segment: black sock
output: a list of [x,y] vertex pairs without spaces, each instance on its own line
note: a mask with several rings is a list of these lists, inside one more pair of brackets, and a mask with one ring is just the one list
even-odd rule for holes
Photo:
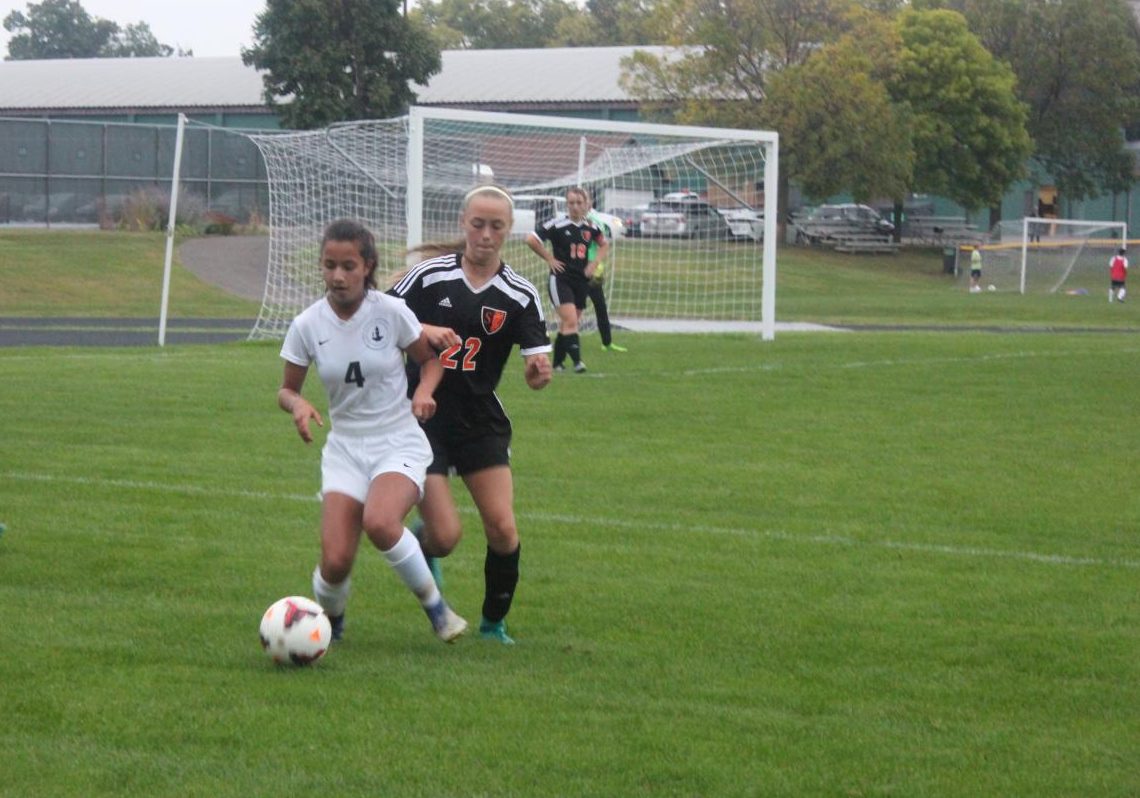
[[573,363],[576,365],[580,363],[580,341],[578,333],[567,335],[565,347]]
[[513,553],[506,555],[495,554],[488,546],[484,565],[485,581],[485,595],[482,611],[483,618],[493,623],[502,620],[509,612],[519,577],[519,565],[520,545]]
[[555,338],[553,350],[553,366],[561,366],[564,360],[566,353],[566,341],[562,334],[558,333]]

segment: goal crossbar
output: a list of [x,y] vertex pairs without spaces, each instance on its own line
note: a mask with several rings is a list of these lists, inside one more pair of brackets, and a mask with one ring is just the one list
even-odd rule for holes
[[[409,248],[422,240],[425,119],[459,122],[497,123],[505,125],[525,125],[532,128],[654,136],[684,136],[713,143],[720,141],[753,141],[764,150],[764,183],[765,212],[763,218],[761,282],[761,336],[763,340],[773,340],[775,335],[775,292],[776,274],[778,150],[779,138],[776,132],[636,122],[626,122],[412,106],[409,111],[408,184],[407,219]],[[576,183],[586,184],[588,175],[580,165]],[[551,187],[559,184],[557,180],[534,187]],[[699,145],[690,145],[678,148],[688,151]]]

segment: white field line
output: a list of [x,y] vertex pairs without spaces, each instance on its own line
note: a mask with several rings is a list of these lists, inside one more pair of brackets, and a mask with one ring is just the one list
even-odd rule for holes
[[[689,534],[696,533],[762,538],[793,543],[851,547],[866,547],[919,552],[957,557],[1017,560],[1042,564],[1075,567],[1081,566],[1140,569],[1140,560],[1099,558],[1049,554],[1039,552],[995,549],[981,547],[918,543],[885,539],[879,540],[863,540],[841,535],[801,535],[782,531],[652,522],[528,511],[517,513],[523,519],[605,528],[629,528]],[[108,489],[137,490],[229,498],[314,503],[319,500],[316,492],[303,494],[211,488],[193,485],[145,481],[75,477],[7,471],[0,474],[5,480],[90,486]],[[472,516],[476,514],[474,508],[462,507],[461,512]]]
[[[1140,352],[1140,348],[1130,347],[1122,349],[1100,349],[1053,351],[1024,351],[1004,353],[982,354],[967,357],[897,358],[868,361],[855,361],[812,367],[814,372],[826,369],[859,369],[921,366],[1011,360],[1025,360],[1035,358],[1065,358],[1076,356],[1118,357],[1123,354],[1133,354]],[[656,371],[653,376],[700,376],[735,373],[747,373],[763,371],[778,371],[785,367],[802,368],[802,363],[782,363],[776,362],[742,366],[683,370],[678,372]]]

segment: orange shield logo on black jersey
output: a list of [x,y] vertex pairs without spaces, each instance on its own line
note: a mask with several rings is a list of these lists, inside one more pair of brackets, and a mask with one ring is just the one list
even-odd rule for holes
[[481,315],[483,328],[489,334],[497,333],[502,328],[506,321],[508,312],[483,305]]

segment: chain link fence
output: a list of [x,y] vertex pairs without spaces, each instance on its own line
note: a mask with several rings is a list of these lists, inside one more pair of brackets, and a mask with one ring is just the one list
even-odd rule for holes
[[[98,226],[108,228],[138,226],[136,216],[141,205],[168,207],[177,127],[170,125],[147,125],[126,123],[0,118],[0,226]],[[187,127],[184,138],[179,203],[179,221],[253,224],[268,218],[268,188],[264,161],[256,146],[241,131],[221,128]]]

